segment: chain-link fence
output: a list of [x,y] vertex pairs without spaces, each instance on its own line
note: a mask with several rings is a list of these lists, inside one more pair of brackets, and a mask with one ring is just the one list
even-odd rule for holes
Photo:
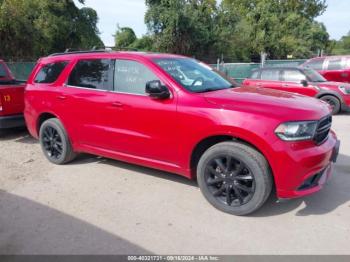
[[30,74],[36,63],[34,62],[7,62],[7,64],[14,76],[17,80],[27,80]]
[[[229,76],[233,78],[238,82],[241,82],[251,74],[252,70],[262,67],[260,63],[227,63],[225,64],[213,64],[212,66],[227,74]],[[7,64],[14,75],[18,80],[26,80],[35,65],[35,62],[8,62]],[[284,67],[287,66],[298,66],[306,60],[267,60],[264,67],[275,67],[280,66]]]
[[[223,72],[229,76],[233,78],[238,82],[241,83],[245,78],[249,77],[251,73],[253,70],[261,67],[261,63],[226,63],[224,64],[218,64],[220,65],[214,64],[210,66],[212,66]],[[298,66],[307,60],[305,60],[299,59],[301,60],[267,60],[265,63],[264,67],[291,67]]]

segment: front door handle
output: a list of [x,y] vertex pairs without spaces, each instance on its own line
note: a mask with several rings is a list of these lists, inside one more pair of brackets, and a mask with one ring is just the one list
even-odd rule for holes
[[122,107],[125,105],[118,101],[115,102],[113,102],[112,105],[114,107]]
[[63,100],[67,99],[67,97],[63,95],[60,95],[56,97],[58,98],[56,99]]

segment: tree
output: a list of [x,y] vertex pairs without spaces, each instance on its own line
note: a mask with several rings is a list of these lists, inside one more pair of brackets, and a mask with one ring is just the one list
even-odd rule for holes
[[131,46],[137,39],[136,35],[132,28],[126,27],[122,27],[122,28],[118,26],[116,33],[114,36],[115,38],[115,48],[118,49],[126,48],[131,47]]
[[[94,46],[104,46],[98,35],[99,33],[96,26],[98,19],[96,12],[90,8],[86,8],[78,9],[72,0],[58,0],[54,1],[38,0],[1,0],[0,5],[0,57],[16,60],[35,60],[39,57],[51,53],[63,51],[68,48],[80,48],[85,49]],[[84,0],[78,1],[84,4]]]
[[156,51],[156,50],[153,44],[154,40],[152,36],[146,35],[140,38],[136,39],[136,40],[130,47],[139,51]]
[[350,31],[347,35],[342,37],[339,41],[335,41],[334,46],[333,54],[336,55],[349,55],[350,53]]
[[206,60],[211,53],[216,41],[215,32],[215,23],[217,16],[217,6],[215,0],[146,0],[146,4],[148,8],[145,19],[149,32],[154,37],[154,47],[160,51],[183,54],[200,58]]
[[289,55],[302,58],[309,56],[321,49],[326,49],[330,46],[329,36],[324,25],[313,20],[326,10],[325,0],[287,0],[281,1],[259,0],[223,0],[222,5],[223,10],[237,10],[241,18],[245,21],[247,32],[243,32],[248,35],[247,45],[253,56],[258,56],[262,52],[267,52],[270,58],[285,58]]

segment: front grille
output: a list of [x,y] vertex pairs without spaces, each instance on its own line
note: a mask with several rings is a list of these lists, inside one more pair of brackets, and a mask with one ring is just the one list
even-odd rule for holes
[[318,124],[314,140],[317,144],[321,144],[326,141],[329,135],[330,129],[331,131],[332,121],[332,117],[331,115],[321,119]]

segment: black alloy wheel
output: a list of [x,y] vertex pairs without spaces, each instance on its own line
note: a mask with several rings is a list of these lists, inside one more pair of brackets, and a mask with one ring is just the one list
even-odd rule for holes
[[251,199],[254,194],[255,188],[255,180],[246,164],[229,155],[223,155],[213,158],[207,165],[205,176],[207,185],[213,196],[219,201],[228,206],[240,206],[246,204]]
[[47,155],[51,158],[59,159],[62,157],[63,149],[63,145],[62,138],[59,134],[57,130],[50,126],[46,126],[43,130],[43,137],[42,135],[43,146],[46,151]]
[[52,118],[47,120],[41,125],[39,134],[39,138],[42,149],[47,159],[51,162],[58,165],[65,164],[73,160],[77,155],[74,151],[66,131],[64,127],[60,121],[56,118]]
[[272,191],[273,179],[270,167],[264,156],[254,148],[249,145],[236,141],[221,142],[212,146],[203,153],[197,165],[197,180],[202,193],[209,203],[218,209],[224,212],[236,215],[247,215],[259,209],[266,201]]

